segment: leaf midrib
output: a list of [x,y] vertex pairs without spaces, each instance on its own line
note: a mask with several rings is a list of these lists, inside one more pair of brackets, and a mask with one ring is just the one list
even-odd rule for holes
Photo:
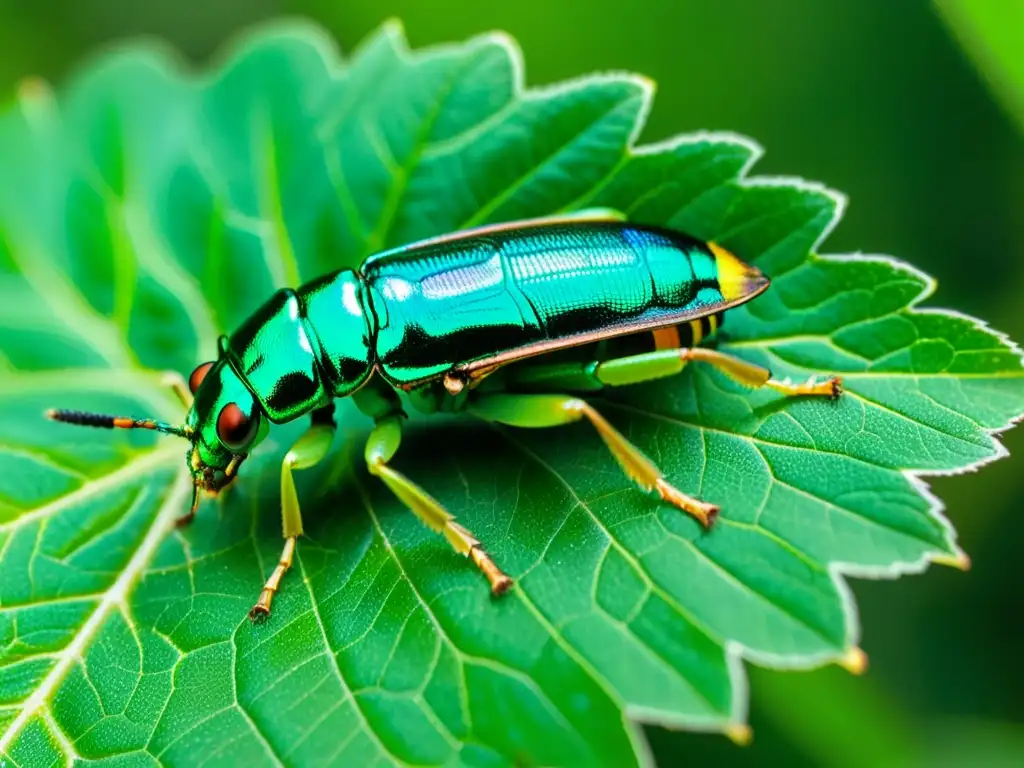
[[[57,656],[57,661],[41,682],[21,705],[17,717],[0,736],[0,754],[5,754],[13,742],[34,715],[49,704],[51,698],[68,673],[103,627],[111,612],[122,608],[128,595],[151,561],[187,497],[191,483],[188,473],[184,470],[180,472],[135,552],[118,577],[104,593],[101,600],[71,641]],[[169,451],[153,452],[166,460],[173,454]]]

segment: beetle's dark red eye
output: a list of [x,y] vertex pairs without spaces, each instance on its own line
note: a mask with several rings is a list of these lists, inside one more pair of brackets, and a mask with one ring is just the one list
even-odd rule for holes
[[189,377],[188,385],[191,392],[195,394],[202,383],[209,370],[213,366],[213,362],[206,362],[196,367]]
[[240,451],[246,448],[255,437],[259,424],[259,415],[246,415],[236,403],[228,403],[221,410],[217,420],[217,434],[222,443],[231,450]]

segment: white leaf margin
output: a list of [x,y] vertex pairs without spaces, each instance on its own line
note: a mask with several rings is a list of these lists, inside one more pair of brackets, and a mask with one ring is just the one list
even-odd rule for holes
[[[933,314],[966,321],[995,339],[1020,360],[1024,377],[1024,351],[1014,341],[982,320],[954,310],[920,307],[937,289],[936,279],[907,263],[889,255],[849,254],[820,254],[818,250],[841,220],[847,205],[846,196],[819,183],[794,176],[749,176],[766,150],[754,140],[730,131],[699,131],[637,146],[654,102],[655,82],[636,73],[613,71],[593,73],[532,89],[526,85],[524,57],[513,36],[496,30],[461,41],[427,46],[412,51],[407,45],[402,23],[391,18],[361,41],[346,59],[326,30],[305,20],[287,17],[258,24],[237,33],[203,68],[192,67],[176,50],[162,41],[143,38],[140,44],[161,57],[172,75],[184,78],[200,89],[210,87],[231,64],[271,35],[278,39],[289,36],[316,49],[330,75],[338,77],[370,41],[381,35],[389,35],[399,56],[406,61],[433,54],[460,51],[473,44],[495,44],[507,53],[513,73],[510,105],[564,93],[585,84],[634,82],[641,90],[641,103],[624,150],[628,158],[669,153],[683,146],[707,142],[729,143],[743,147],[750,155],[731,183],[741,188],[782,187],[825,196],[833,200],[832,216],[811,247],[806,261],[880,263],[895,269],[921,285],[921,292],[901,310],[910,314]],[[858,610],[846,577],[885,580],[925,571],[932,562],[968,569],[971,561],[955,542],[956,532],[945,514],[945,505],[929,487],[926,477],[955,476],[975,471],[1010,454],[998,437],[1024,419],[1024,413],[997,428],[983,428],[990,441],[991,455],[952,470],[899,470],[929,506],[928,514],[942,526],[955,557],[929,553],[917,560],[880,567],[837,561],[827,563],[830,576],[840,597],[847,622],[847,650],[842,653],[783,657],[756,652],[735,640],[724,645],[734,703],[729,724],[681,721],[664,712],[624,705],[626,733],[635,748],[639,766],[657,768],[640,723],[698,732],[722,732],[737,743],[747,743],[753,735],[748,725],[749,685],[743,662],[780,670],[808,670],[835,663],[858,675],[867,669],[867,657],[858,646],[861,631]],[[68,758],[79,758],[50,713],[50,701],[74,663],[79,659],[113,610],[121,610],[167,534],[188,491],[188,474],[177,473],[173,484],[140,545],[121,574],[112,583],[75,638],[57,656],[57,662],[0,737],[0,755],[4,755],[34,716],[39,715]],[[103,46],[77,68],[81,73],[133,46],[123,43]],[[171,451],[155,450],[139,461],[156,466],[166,460]],[[36,77],[26,81],[19,94],[37,93],[41,82]],[[15,108],[26,109],[26,98],[20,98]]]

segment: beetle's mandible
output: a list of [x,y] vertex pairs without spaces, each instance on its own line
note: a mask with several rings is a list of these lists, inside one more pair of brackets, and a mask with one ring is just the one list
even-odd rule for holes
[[776,381],[767,370],[709,347],[726,312],[767,290],[769,279],[722,247],[670,230],[630,223],[614,211],[592,210],[569,215],[482,227],[420,242],[369,257],[358,270],[343,269],[298,287],[277,292],[230,337],[221,337],[218,360],[198,365],[187,383],[175,386],[189,411],[183,425],[67,410],[49,410],[48,417],[67,423],[106,428],[147,428],[184,437],[191,443],[187,461],[194,484],[193,503],[181,523],[194,518],[202,490],[214,495],[236,479],[240,465],[274,425],[310,415],[311,425],[286,454],[281,472],[284,549],[249,616],[266,617],[304,529],[292,471],[315,465],[327,454],[335,431],[333,399],[347,396],[375,423],[364,452],[368,467],[407,507],[482,571],[496,596],[513,584],[475,537],[423,489],[389,465],[401,442],[403,399],[422,413],[466,410],[487,421],[525,428],[549,427],[584,420],[592,424],[626,474],[638,485],[711,527],[719,507],[688,496],[669,483],[658,468],[581,397],[585,393],[679,374],[690,360],[709,364],[743,385],[771,388],[785,396],[840,396],[840,379],[798,384]]

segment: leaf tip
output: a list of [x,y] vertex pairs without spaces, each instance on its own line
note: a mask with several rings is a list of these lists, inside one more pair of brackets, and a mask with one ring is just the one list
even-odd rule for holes
[[866,653],[860,647],[852,647],[846,651],[842,657],[837,662],[841,667],[851,674],[859,676],[864,674],[867,670],[869,666],[869,659]]
[[753,730],[749,725],[742,723],[734,723],[726,726],[723,732],[725,736],[738,746],[745,747],[751,745],[753,738]]
[[971,570],[972,562],[969,556],[960,549],[955,554],[941,554],[932,557],[932,562],[937,564],[955,568],[963,572]]
[[399,44],[404,46],[406,42],[405,27],[400,17],[392,16],[384,20],[380,26],[378,32],[381,35]]
[[653,96],[657,90],[657,81],[650,77],[642,74],[636,74],[634,76],[639,86],[645,91],[647,91],[649,96]]

